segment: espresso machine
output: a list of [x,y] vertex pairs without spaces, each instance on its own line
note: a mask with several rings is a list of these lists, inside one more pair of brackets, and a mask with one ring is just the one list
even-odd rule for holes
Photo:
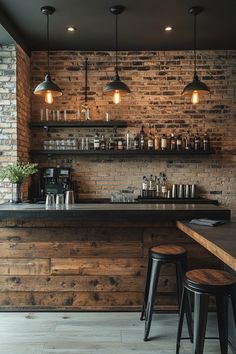
[[45,201],[47,194],[64,194],[68,190],[73,190],[75,193],[75,199],[78,200],[78,193],[77,186],[76,182],[71,180],[71,172],[70,168],[60,167],[56,168],[52,167],[47,167],[49,168],[44,168],[39,171],[38,177],[34,184],[37,188],[34,188],[34,195],[33,199],[37,202],[41,201]]

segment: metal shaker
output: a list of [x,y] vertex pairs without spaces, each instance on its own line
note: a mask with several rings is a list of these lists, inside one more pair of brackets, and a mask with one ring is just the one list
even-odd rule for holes
[[190,198],[190,190],[191,186],[188,184],[186,184],[184,190],[184,198]]
[[192,184],[191,187],[191,194],[190,192],[191,198],[196,198],[197,191],[196,190],[196,184]]
[[46,197],[46,208],[54,207],[55,205],[55,199],[54,194],[47,194]]
[[58,208],[63,207],[64,203],[64,194],[57,194],[56,197],[56,207]]
[[184,196],[184,185],[183,184],[179,184],[178,187],[178,198],[183,198]]
[[66,205],[70,205],[75,203],[74,196],[74,191],[72,190],[68,190],[70,191],[66,191],[65,202]]
[[173,184],[172,186],[171,195],[172,198],[177,198],[177,184]]

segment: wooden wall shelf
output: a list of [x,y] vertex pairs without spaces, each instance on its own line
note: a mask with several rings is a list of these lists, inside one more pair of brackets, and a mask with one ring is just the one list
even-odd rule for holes
[[49,121],[31,122],[30,125],[31,128],[46,128],[44,129],[53,128],[64,128],[81,127],[85,128],[96,127],[94,128],[105,127],[107,128],[112,127],[127,127],[127,123],[126,121],[116,120],[105,121],[99,120],[90,120],[86,121]]
[[139,156],[153,156],[151,157],[166,156],[170,157],[173,156],[191,156],[189,157],[198,156],[209,156],[211,153],[211,151],[193,151],[189,150],[181,151],[171,151],[139,150],[31,150],[31,155],[47,155],[51,157],[61,155],[74,156],[78,155],[85,156],[120,156],[124,157]]

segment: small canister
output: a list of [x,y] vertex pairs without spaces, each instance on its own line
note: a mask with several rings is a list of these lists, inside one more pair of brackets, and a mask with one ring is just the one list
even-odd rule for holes
[[186,198],[190,198],[190,187],[192,187],[188,184],[186,184],[184,190],[184,197]]
[[178,187],[178,198],[183,198],[184,196],[184,185],[183,184],[179,184]]
[[190,192],[191,198],[196,198],[196,193],[197,195],[196,190],[196,184],[192,184],[191,187],[191,194]]
[[172,186],[171,195],[172,198],[177,198],[177,184],[173,184]]

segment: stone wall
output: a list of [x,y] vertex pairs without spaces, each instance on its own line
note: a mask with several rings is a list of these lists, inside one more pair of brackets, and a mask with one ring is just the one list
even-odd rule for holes
[[[115,106],[108,97],[102,94],[103,87],[114,76],[114,52],[83,52],[69,51],[51,52],[51,71],[53,79],[63,89],[64,93],[62,97],[57,99],[50,109],[57,110],[67,110],[67,119],[76,119],[77,113],[83,103],[84,81],[84,60],[87,55],[89,64],[89,89],[88,96],[92,119],[105,119],[105,113],[109,111],[111,119],[125,119],[133,132],[139,131],[142,124],[147,128],[149,123],[154,124],[160,133],[169,133],[173,131],[183,133],[189,128],[193,135],[197,130],[202,134],[208,131],[214,152],[210,157],[196,157],[140,158],[98,158],[86,157],[60,158],[45,161],[45,157],[40,159],[42,166],[71,166],[73,170],[73,175],[81,184],[81,198],[93,197],[110,197],[111,193],[129,185],[140,188],[142,175],[157,174],[161,171],[166,171],[170,183],[197,183],[202,195],[218,200],[224,205],[229,207],[236,213],[236,186],[235,182],[236,172],[236,92],[236,51],[222,51],[203,51],[198,53],[198,72],[201,79],[210,87],[211,93],[208,97],[203,98],[198,106],[191,105],[190,100],[180,95],[184,86],[192,80],[193,53],[184,51],[168,52],[120,52],[121,77],[128,85],[133,92],[124,98],[120,106]],[[32,134],[32,148],[43,148],[43,140],[60,138],[64,137],[93,136],[95,131],[78,129],[68,130],[56,130],[48,133],[33,129]],[[46,52],[33,52],[31,60],[32,76],[32,89],[43,79],[46,68]],[[40,110],[47,108],[40,97],[32,97],[32,119],[40,120]],[[99,129],[99,133],[107,134],[105,130]],[[119,130],[120,134],[125,134],[125,130]]]
[[[14,45],[4,46],[6,45],[0,47],[0,155],[0,168],[10,162],[16,161],[17,157],[17,121],[16,98],[16,49]],[[0,182],[0,202],[11,199],[11,184],[6,182]]]

